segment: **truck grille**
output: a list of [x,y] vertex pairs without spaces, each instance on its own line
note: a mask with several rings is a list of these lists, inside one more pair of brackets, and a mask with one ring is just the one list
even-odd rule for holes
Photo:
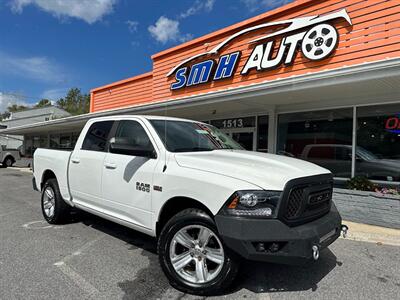
[[319,176],[313,176],[313,177],[297,179],[289,182],[285,188],[283,199],[283,203],[280,211],[280,215],[284,222],[291,226],[299,225],[320,217],[328,212],[329,212],[331,206],[333,189],[332,177],[328,175],[323,175]]
[[289,196],[288,204],[287,205],[285,216],[287,219],[291,219],[297,216],[299,213],[302,206],[303,198],[303,189],[301,188],[297,188],[293,190],[292,190]]

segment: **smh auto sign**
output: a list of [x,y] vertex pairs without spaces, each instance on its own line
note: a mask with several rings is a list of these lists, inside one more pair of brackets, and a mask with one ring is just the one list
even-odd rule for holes
[[[218,55],[223,47],[237,38],[250,32],[262,29],[269,29],[273,27],[285,26],[284,28],[268,34],[259,37],[249,42],[256,45],[239,74],[245,75],[252,70],[260,71],[273,69],[279,67],[282,63],[287,66],[293,64],[297,52],[300,47],[304,56],[311,61],[316,61],[324,59],[331,55],[338,45],[339,36],[335,27],[329,24],[329,22],[337,19],[344,19],[348,24],[352,25],[350,18],[345,9],[337,12],[322,16],[309,16],[288,20],[261,24],[253,27],[247,28],[229,37],[209,51],[195,55],[183,61],[172,69],[167,75],[167,78],[175,74],[175,81],[171,85],[171,90],[176,90],[208,82],[229,78],[233,75],[239,62],[241,52],[235,52],[218,57],[217,61],[211,58]],[[277,37],[282,37],[279,48],[274,58],[273,56],[274,48]],[[190,63],[195,60],[202,60],[190,66]]]

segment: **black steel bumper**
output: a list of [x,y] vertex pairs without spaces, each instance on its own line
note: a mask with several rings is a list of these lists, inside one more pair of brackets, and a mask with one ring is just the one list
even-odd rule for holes
[[250,260],[262,261],[287,264],[303,264],[312,258],[312,248],[315,244],[320,249],[325,248],[333,242],[340,236],[342,219],[333,203],[330,212],[318,219],[308,223],[293,227],[288,226],[278,219],[255,219],[218,215],[215,218],[219,232],[226,246],[244,258]]

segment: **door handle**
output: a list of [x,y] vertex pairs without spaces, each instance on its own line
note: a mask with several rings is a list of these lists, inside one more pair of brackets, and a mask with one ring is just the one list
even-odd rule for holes
[[114,163],[109,163],[107,162],[103,165],[108,169],[116,169],[117,167],[118,166]]
[[71,158],[71,162],[77,164],[81,163],[80,162],[80,159],[76,158]]

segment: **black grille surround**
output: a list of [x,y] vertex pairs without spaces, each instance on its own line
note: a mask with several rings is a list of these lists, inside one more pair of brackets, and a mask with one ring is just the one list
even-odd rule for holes
[[329,212],[331,207],[333,190],[333,174],[322,174],[319,175],[294,179],[288,182],[285,186],[278,210],[278,218],[289,226],[297,226],[319,218]]

